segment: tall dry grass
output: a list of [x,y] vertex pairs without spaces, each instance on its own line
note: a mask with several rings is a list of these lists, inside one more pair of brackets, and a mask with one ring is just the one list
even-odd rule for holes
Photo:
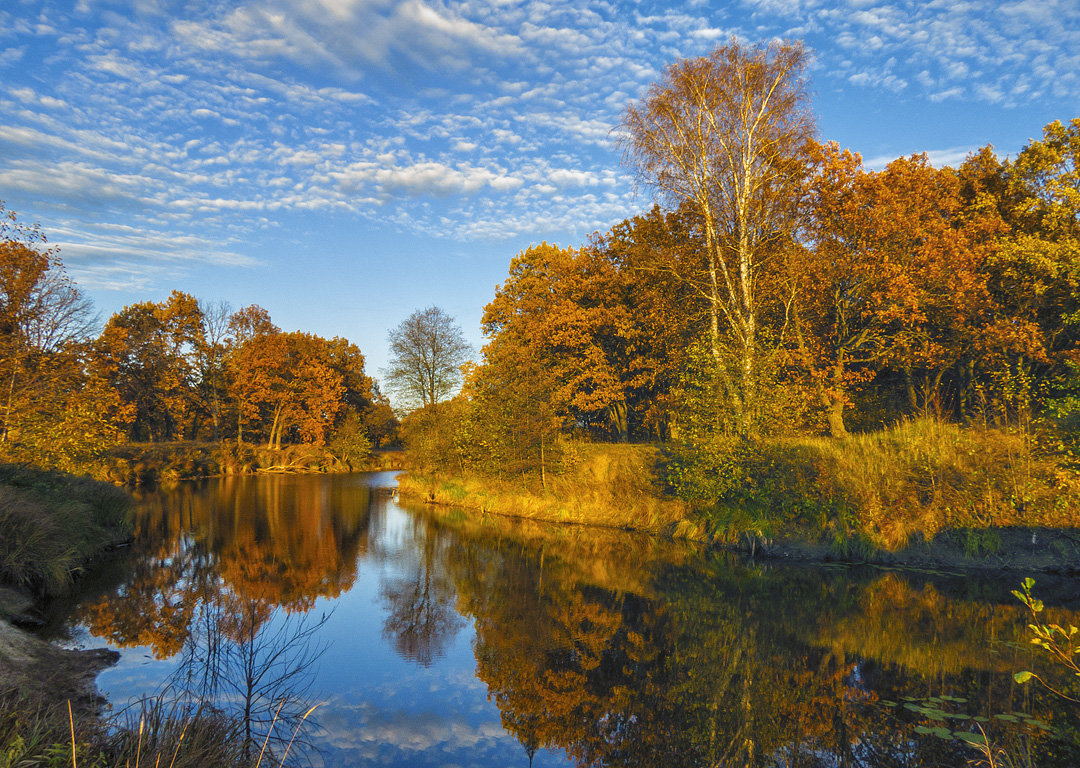
[[[146,700],[107,723],[82,710],[74,714],[70,703],[45,702],[13,692],[0,696],[0,768],[52,768],[65,765],[74,768],[257,768],[286,766],[292,753],[292,741],[277,755],[268,750],[269,739],[254,744],[246,742],[243,721],[211,707],[184,699],[170,701],[160,697]],[[311,707],[297,725],[293,735],[294,740],[315,707]]]
[[761,442],[742,452],[736,471],[744,474],[743,482],[720,502],[730,517],[738,507],[754,509],[775,534],[795,532],[840,541],[861,540],[871,547],[889,550],[901,549],[915,537],[930,539],[947,528],[978,530],[1007,526],[1040,527],[1075,527],[1078,521],[1075,512],[1080,499],[1076,477],[1052,457],[1039,455],[1027,434],[964,426],[922,417],[876,432],[839,439],[822,437],[794,438]]
[[130,498],[125,492],[108,484],[55,472],[12,465],[0,465],[0,550],[0,581],[27,586],[46,594],[57,594],[67,587],[73,575],[102,550],[126,538],[130,532],[128,517]]
[[543,479],[537,474],[511,478],[453,474],[422,474],[411,470],[399,479],[399,489],[403,495],[436,503],[535,520],[611,527],[658,532],[671,532],[686,516],[686,504],[662,495],[661,452],[656,446],[616,444],[571,444],[558,472],[548,471]]

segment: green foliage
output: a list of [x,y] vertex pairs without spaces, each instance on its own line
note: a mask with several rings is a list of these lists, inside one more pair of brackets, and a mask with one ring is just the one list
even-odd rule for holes
[[[1033,596],[1032,591],[1036,580],[1029,577],[1023,580],[1020,590],[1013,590],[1012,594],[1028,608],[1031,616],[1031,622],[1028,626],[1030,644],[1041,649],[1043,658],[1069,673],[1072,677],[1080,678],[1080,628],[1070,624],[1066,627],[1055,623],[1043,623],[1039,618],[1045,607],[1043,601]],[[1063,691],[1053,686],[1041,676],[1030,671],[1015,672],[1014,678],[1017,683],[1024,684],[1034,679],[1056,694],[1073,703],[1080,703],[1079,699],[1070,692]]]
[[361,418],[354,410],[350,410],[346,415],[341,425],[332,436],[330,443],[330,448],[334,455],[350,466],[358,466],[370,457],[372,450],[372,443],[368,436],[366,427]]
[[968,556],[976,559],[1000,552],[1002,543],[1000,535],[997,530],[992,528],[981,529],[963,528],[961,532],[964,550]]
[[670,490],[676,497],[686,501],[724,498],[744,481],[739,453],[739,442],[733,438],[718,438],[698,443],[681,443],[671,448],[668,453],[666,467],[666,481]]

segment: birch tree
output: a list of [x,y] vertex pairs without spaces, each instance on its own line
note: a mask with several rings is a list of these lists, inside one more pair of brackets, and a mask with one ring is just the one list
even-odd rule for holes
[[703,270],[679,274],[707,299],[709,310],[708,338],[713,360],[721,375],[740,433],[752,432],[760,317],[762,313],[761,276],[765,262],[789,243],[797,224],[797,197],[806,148],[815,131],[804,76],[808,56],[801,44],[780,42],[748,47],[734,40],[705,56],[673,63],[639,101],[628,106],[623,116],[621,144],[625,163],[663,199],[675,206],[688,203],[700,216],[707,258]]

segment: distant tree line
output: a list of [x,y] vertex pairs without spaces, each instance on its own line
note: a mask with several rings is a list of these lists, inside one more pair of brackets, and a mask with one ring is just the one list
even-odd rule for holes
[[73,470],[107,448],[126,442],[207,441],[233,440],[279,447],[287,443],[338,444],[346,452],[380,445],[392,436],[397,424],[389,402],[367,374],[362,352],[345,338],[327,339],[301,331],[282,332],[265,309],[254,305],[234,311],[225,303],[209,304],[176,290],[165,301],[133,303],[112,316],[98,335],[92,306],[65,272],[55,250],[48,248],[40,229],[22,224],[0,204],[0,369],[3,380],[0,414],[0,460],[23,461]]
[[1001,426],[1026,425],[1035,414],[1067,419],[1080,412],[1080,119],[1051,123],[1013,159],[1000,159],[988,145],[957,167],[933,168],[925,154],[898,158],[882,170],[867,170],[857,154],[817,139],[804,89],[805,54],[800,45],[745,46],[734,42],[705,57],[678,62],[623,116],[623,147],[627,163],[664,203],[572,248],[541,243],[518,254],[482,318],[486,342],[481,363],[468,370],[461,394],[442,407],[454,428],[443,428],[437,445],[426,442],[427,459],[440,465],[508,475],[551,467],[568,435],[598,440],[673,440],[701,445],[713,440],[818,432],[840,437],[920,414]]

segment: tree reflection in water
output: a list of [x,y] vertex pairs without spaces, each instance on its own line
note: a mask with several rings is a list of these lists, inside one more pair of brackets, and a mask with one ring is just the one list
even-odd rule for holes
[[390,641],[400,655],[425,667],[430,667],[434,660],[440,658],[465,623],[455,607],[456,590],[445,569],[446,548],[453,543],[452,537],[444,530],[427,528],[420,519],[414,521],[414,538],[416,556],[405,563],[403,576],[385,578],[381,586],[380,594],[387,613],[384,623],[383,635]]
[[[178,657],[179,662],[167,688],[172,695],[221,710],[240,718],[246,752],[260,746],[269,733],[269,747],[288,741],[309,705],[306,696],[312,680],[312,668],[323,649],[317,635],[328,618],[308,613],[319,597],[336,597],[353,584],[360,552],[367,546],[370,493],[366,486],[339,478],[316,485],[285,477],[267,478],[227,478],[147,495],[137,510],[136,537],[123,586],[82,607],[83,619],[93,633],[120,647],[149,646],[158,659]],[[312,732],[310,719],[300,737]]]
[[[123,586],[83,608],[90,630],[120,646],[143,645],[180,663],[172,686],[244,715],[248,741],[259,741],[281,696],[294,702],[283,723],[298,716],[315,657],[321,621],[305,617],[322,597],[334,597],[350,589],[361,555],[385,566],[378,589],[383,636],[400,656],[439,675],[441,660],[470,621],[475,670],[506,731],[521,743],[520,764],[552,759],[544,750],[563,751],[581,766],[729,766],[769,768],[964,766],[975,754],[954,739],[938,738],[934,728],[975,728],[965,714],[980,717],[995,739],[1027,739],[1040,768],[1080,766],[1080,724],[1050,693],[1016,687],[1011,672],[1032,666],[1023,642],[1025,611],[1007,593],[1015,584],[883,572],[763,565],[654,539],[593,530],[537,527],[491,519],[449,525],[387,505],[373,508],[367,488],[334,478],[262,478],[252,482],[221,481],[149,498],[140,513],[135,551]],[[1055,737],[994,717],[1023,712],[1055,726]],[[1078,625],[1075,613],[1059,607],[1049,621]],[[918,709],[933,698],[956,719]],[[465,700],[447,679],[442,682],[450,701]],[[1061,588],[1075,596],[1074,581]]]
[[691,557],[684,562],[644,558],[631,547],[620,556],[620,544],[602,553],[604,568],[596,568],[598,532],[583,532],[581,545],[564,536],[545,558],[545,546],[471,530],[454,545],[439,547],[456,589],[458,610],[474,619],[477,674],[500,709],[503,727],[518,738],[530,762],[540,748],[562,749],[581,766],[759,766],[763,768],[966,766],[975,753],[962,743],[929,732],[943,722],[902,705],[948,695],[963,699],[948,723],[958,730],[976,727],[964,713],[986,719],[985,727],[997,738],[1024,737],[1046,767],[1080,765],[1076,731],[1057,740],[1034,728],[1024,735],[994,715],[1020,711],[1064,726],[1069,719],[1052,697],[1022,692],[1012,683],[1011,670],[1022,668],[1023,649],[1012,644],[1024,627],[1021,606],[945,597],[931,582],[892,573],[763,568],[724,556]]
[[311,705],[308,695],[313,678],[313,666],[326,648],[317,639],[318,633],[327,620],[327,615],[289,614],[271,606],[222,593],[221,600],[202,602],[181,653],[181,662],[170,680],[170,687],[203,705],[215,707],[239,719],[243,736],[244,754],[250,758],[266,741],[270,756],[293,741],[293,752],[311,745],[307,736],[313,724],[309,718],[306,732],[298,729]]

